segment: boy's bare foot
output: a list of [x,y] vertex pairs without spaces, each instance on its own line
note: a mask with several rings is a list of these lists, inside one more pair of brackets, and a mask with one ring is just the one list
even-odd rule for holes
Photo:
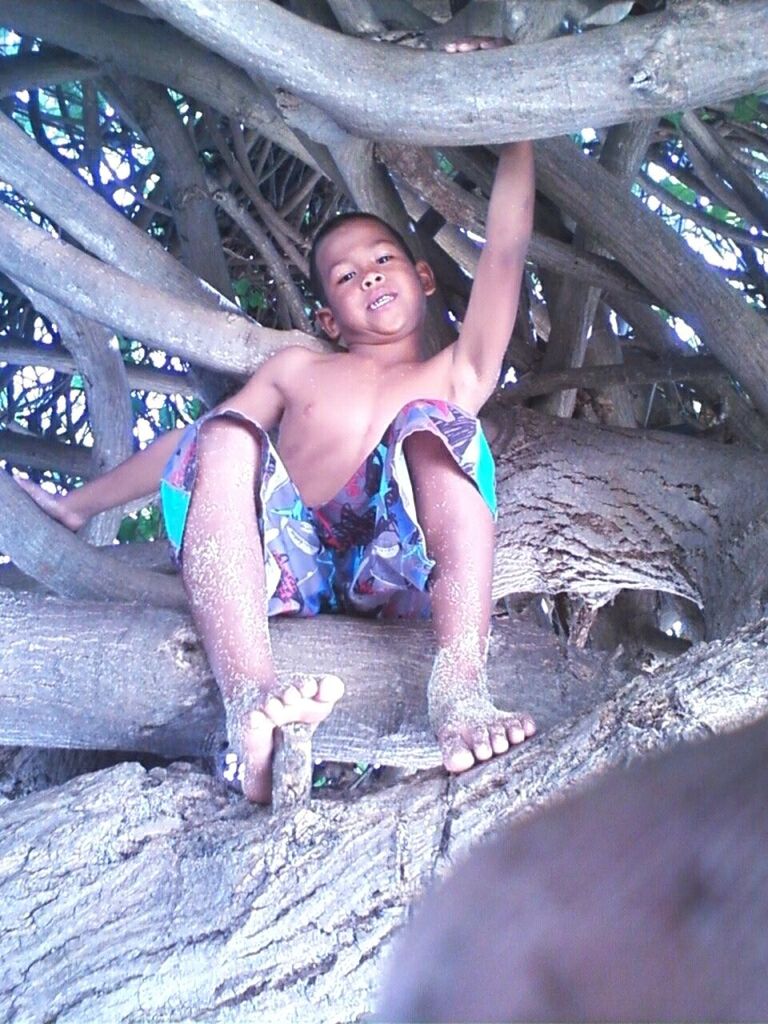
[[244,794],[249,801],[262,804],[270,804],[272,793],[272,758],[275,728],[293,722],[318,724],[326,718],[344,692],[343,682],[337,677],[330,675],[321,676],[301,675],[293,677],[288,683],[276,680],[273,689],[226,701],[229,736],[231,745],[242,755],[244,764],[241,781]]
[[87,521],[86,517],[73,512],[68,508],[65,495],[52,494],[39,485],[28,479],[14,476],[14,480],[28,496],[32,498],[39,507],[49,516],[74,532],[80,529]]
[[521,743],[536,733],[535,723],[529,715],[503,711],[497,708],[489,701],[455,705],[450,716],[435,731],[442,754],[444,767],[452,773],[460,773],[472,767],[476,762],[488,760],[495,755],[506,753],[510,747]]
[[429,717],[440,747],[444,765],[449,772],[458,773],[465,771],[478,762],[486,761],[509,750],[510,746],[518,745],[535,733],[537,727],[529,714],[504,711],[496,707],[490,699],[483,674],[468,681],[464,674],[454,676],[436,663],[428,690]]
[[508,45],[509,41],[503,37],[480,36],[468,36],[445,43],[444,46],[445,51],[451,53],[461,53],[474,51],[480,49],[491,49],[500,48]]

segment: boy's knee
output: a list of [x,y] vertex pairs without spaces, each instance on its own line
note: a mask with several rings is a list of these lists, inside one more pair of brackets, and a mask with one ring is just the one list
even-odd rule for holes
[[224,460],[231,458],[237,458],[241,465],[243,459],[255,464],[260,454],[260,442],[256,428],[247,422],[229,417],[217,417],[202,425],[198,434],[198,460],[222,460],[225,469],[227,464]]
[[403,448],[406,458],[409,462],[422,463],[426,461],[432,464],[437,463],[444,463],[456,466],[455,459],[442,440],[430,430],[425,429],[414,432],[404,439]]

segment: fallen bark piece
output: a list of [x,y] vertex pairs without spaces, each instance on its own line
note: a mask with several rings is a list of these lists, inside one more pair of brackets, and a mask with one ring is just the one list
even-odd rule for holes
[[273,773],[272,804],[273,813],[279,814],[285,811],[293,811],[308,806],[311,793],[313,768],[312,749],[312,739],[313,727],[304,723],[291,723],[275,731],[275,747],[272,769]]

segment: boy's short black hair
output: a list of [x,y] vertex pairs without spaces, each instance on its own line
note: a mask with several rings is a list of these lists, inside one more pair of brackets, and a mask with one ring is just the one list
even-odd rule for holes
[[313,240],[309,256],[309,278],[312,292],[321,305],[326,305],[328,301],[324,285],[320,275],[317,263],[317,253],[321,242],[331,234],[346,224],[359,220],[370,220],[378,223],[391,235],[406,254],[412,263],[416,263],[413,253],[401,234],[381,218],[374,214],[365,212],[354,211],[339,214],[329,219],[319,230]]

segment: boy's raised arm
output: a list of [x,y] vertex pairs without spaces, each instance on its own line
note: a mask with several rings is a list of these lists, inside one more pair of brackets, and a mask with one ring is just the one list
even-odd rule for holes
[[459,338],[453,347],[453,382],[457,403],[471,412],[477,412],[496,387],[503,359],[515,321],[525,258],[532,231],[534,196],[533,146],[529,141],[508,143],[502,147],[497,171],[490,199],[486,228],[486,242],[479,259],[468,307]]

